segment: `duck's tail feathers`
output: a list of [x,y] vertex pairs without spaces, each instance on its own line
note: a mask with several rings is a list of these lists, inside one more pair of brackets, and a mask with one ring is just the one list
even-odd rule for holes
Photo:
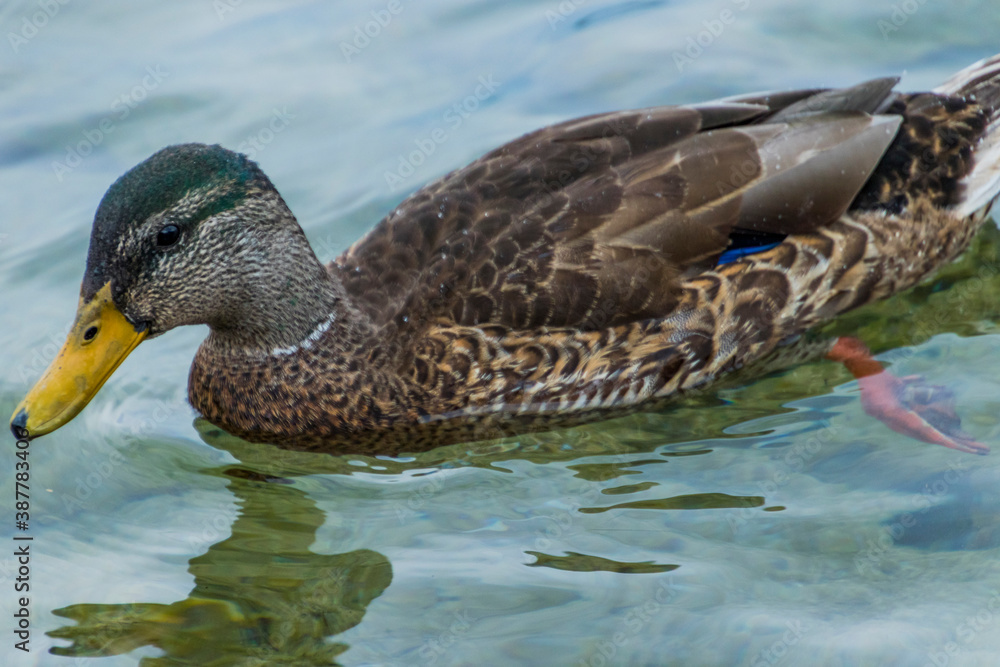
[[986,217],[1000,193],[1000,54],[978,62],[960,71],[933,92],[941,94],[961,97],[980,106],[987,117],[986,127],[979,141],[973,148],[974,160],[971,171],[962,178],[959,198],[954,207],[954,211],[961,216]]

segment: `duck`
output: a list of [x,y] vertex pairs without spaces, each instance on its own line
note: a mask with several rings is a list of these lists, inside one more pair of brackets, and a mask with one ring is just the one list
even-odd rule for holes
[[[820,323],[918,284],[964,251],[1000,192],[1000,55],[973,64],[930,92],[896,93],[897,77],[880,78],[845,88],[747,94],[704,103],[601,113],[556,124],[517,138],[416,191],[331,263],[321,263],[279,191],[253,160],[218,145],[185,144],[166,147],[123,174],[106,192],[95,214],[76,317],[62,350],[11,416],[11,430],[21,440],[48,434],[75,418],[137,345],[182,325],[207,324],[210,330],[190,366],[188,397],[196,411],[219,428],[244,439],[309,450],[353,443],[374,452],[391,433],[414,445],[420,428],[434,424],[462,437],[475,432],[452,424],[552,424],[583,421],[685,395],[773,355]],[[904,398],[906,381],[890,376],[859,342],[839,340],[825,351],[859,377],[865,409],[899,432],[964,451],[983,453],[985,447]]]

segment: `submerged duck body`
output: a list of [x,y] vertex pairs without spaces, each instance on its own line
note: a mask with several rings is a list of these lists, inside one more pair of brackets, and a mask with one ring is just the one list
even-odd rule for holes
[[563,123],[523,136],[415,193],[333,263],[322,265],[275,187],[253,161],[218,146],[190,144],[165,148],[122,176],[107,192],[96,215],[77,321],[61,354],[12,417],[14,433],[33,437],[54,430],[77,414],[137,343],[180,325],[206,323],[212,329],[191,366],[190,403],[211,422],[245,438],[284,443],[377,439],[379,434],[457,418],[575,418],[680,394],[765,357],[794,336],[845,311],[910,287],[964,251],[1000,190],[1000,56],[975,64],[932,93],[894,94],[895,79],[880,79],[847,89],[752,95],[698,105],[609,113]]

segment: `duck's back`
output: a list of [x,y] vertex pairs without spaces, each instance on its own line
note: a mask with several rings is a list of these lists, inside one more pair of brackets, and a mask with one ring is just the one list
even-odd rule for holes
[[[591,330],[668,315],[676,308],[682,281],[716,265],[727,250],[768,244],[830,224],[851,207],[898,209],[902,200],[928,185],[942,204],[953,200],[957,181],[969,170],[972,143],[982,134],[986,116],[977,106],[953,96],[892,94],[893,79],[879,79],[847,89],[754,95],[690,107],[666,107],[598,115],[549,127],[515,140],[415,193],[331,265],[357,303],[378,323],[392,323],[408,330],[429,323],[513,328],[566,327]],[[927,159],[928,147],[945,166],[913,178],[914,160]],[[943,135],[954,139],[953,146],[940,145]]]

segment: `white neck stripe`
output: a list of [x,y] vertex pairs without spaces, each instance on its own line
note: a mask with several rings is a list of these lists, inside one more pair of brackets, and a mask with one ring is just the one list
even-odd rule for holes
[[296,352],[300,349],[310,349],[315,342],[319,340],[322,336],[330,327],[335,320],[335,313],[331,313],[325,320],[318,324],[308,337],[296,344],[289,347],[272,349],[271,355],[276,356],[284,356],[292,354]]

